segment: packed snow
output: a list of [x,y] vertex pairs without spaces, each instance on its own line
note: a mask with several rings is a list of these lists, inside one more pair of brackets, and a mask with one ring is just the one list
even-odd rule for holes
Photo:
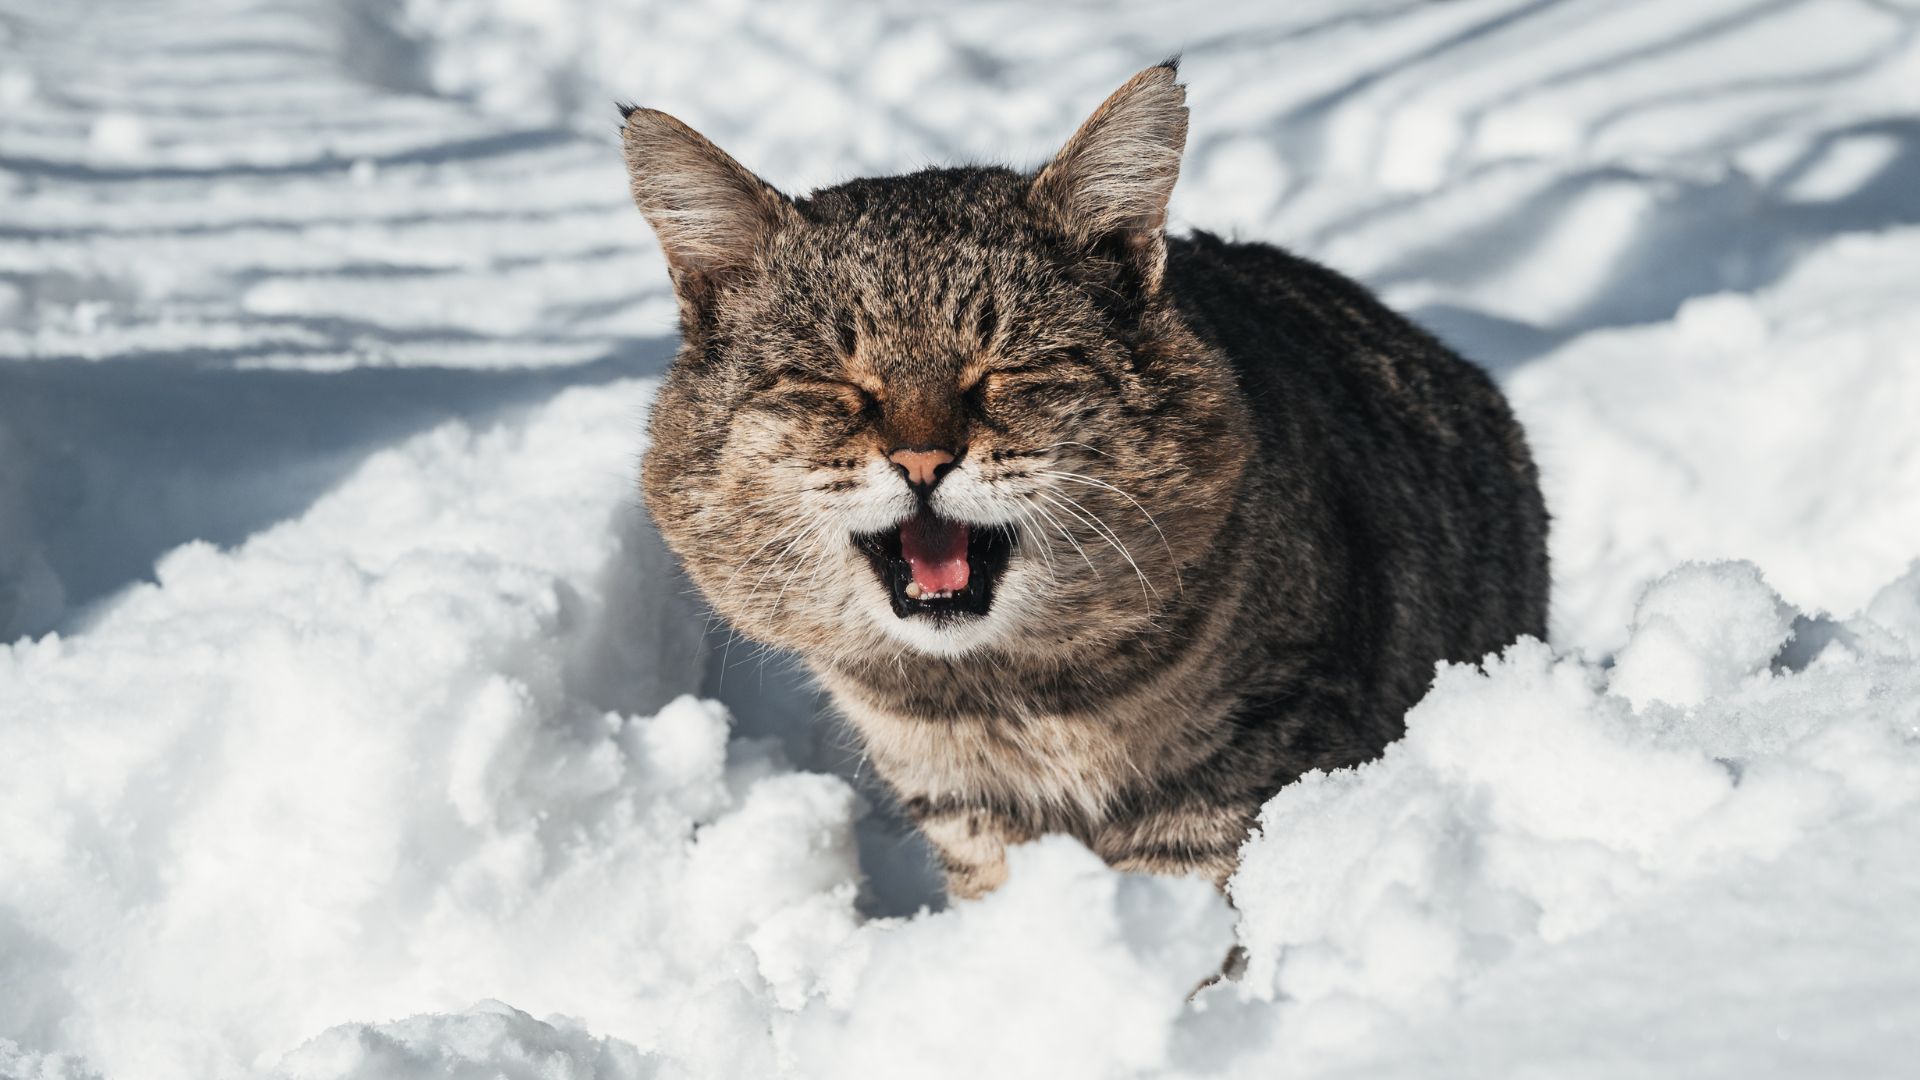
[[[0,0],[0,965],[0,1076],[27,1078],[724,1077],[1895,1076],[1920,1052],[1920,411],[1920,7],[1883,0],[1126,5],[668,4],[641,0],[251,0],[130,6]],[[1175,223],[1281,242],[1362,278],[1501,377],[1535,444],[1555,522],[1552,638],[1439,672],[1401,740],[1374,764],[1302,780],[1269,803],[1226,897],[1199,881],[1118,875],[1065,837],[1018,848],[1002,891],[946,906],[925,856],[795,666],[714,628],[640,510],[634,480],[653,382],[672,351],[673,304],[656,246],[624,196],[612,99],[668,108],[787,189],[954,159],[1035,163],[1126,75],[1180,51],[1194,115]],[[1209,982],[1237,944],[1245,974]]]

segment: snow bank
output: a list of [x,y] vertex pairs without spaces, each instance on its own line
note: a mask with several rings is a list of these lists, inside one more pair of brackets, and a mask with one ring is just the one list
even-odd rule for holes
[[1513,374],[1507,388],[1536,448],[1554,521],[1552,556],[1557,567],[1553,629],[1556,640],[1602,652],[1620,647],[1635,596],[1645,584],[1683,560],[1736,558],[1754,561],[1797,607],[1841,612],[1858,610],[1920,551],[1920,425],[1909,421],[1920,414],[1920,314],[1910,302],[1913,281],[1920,280],[1920,230],[1905,228],[1869,236],[1848,236],[1818,245],[1783,280],[1752,294],[1723,293],[1690,299],[1670,321],[1586,334]]
[[[649,387],[627,383],[559,397],[533,419],[480,431],[453,423],[375,457],[309,512],[228,552],[188,544],[160,562],[157,585],[137,586],[76,636],[23,641],[0,653],[0,752],[12,779],[0,791],[0,902],[14,970],[0,1005],[0,1028],[17,1041],[78,1046],[111,1075],[229,1076],[344,1018],[456,1007],[492,993],[597,1019],[638,1009],[649,988],[705,970],[737,934],[820,892],[853,899],[852,792],[832,778],[786,774],[769,751],[729,744],[725,712],[684,698],[650,717],[623,717],[608,705],[660,702],[697,684],[702,630],[657,547],[644,545],[629,491],[636,416]],[[759,880],[735,876],[728,835],[743,828],[788,854]],[[615,610],[630,574],[649,582],[640,610]],[[688,843],[701,824],[715,825],[702,845]]]
[[924,1077],[1094,1078],[1138,1074],[1167,1066],[1186,994],[1219,969],[1232,942],[1231,916],[1211,884],[1196,880],[1157,880],[1115,874],[1089,851],[1065,837],[1052,837],[1011,852],[1007,886],[983,900],[907,922],[864,927],[829,970],[822,997],[800,1014],[792,1038],[794,1071],[808,1077],[883,1077],[907,1072]]
[[[1686,895],[1690,920],[1707,922],[1790,869],[1813,847],[1829,860],[1879,858],[1881,828],[1914,838],[1920,820],[1920,630],[1909,609],[1920,592],[1920,565],[1881,593],[1869,614],[1836,628],[1800,672],[1771,667],[1793,614],[1748,563],[1682,567],[1650,587],[1638,607],[1634,634],[1611,672],[1524,641],[1482,669],[1446,667],[1429,696],[1408,715],[1409,735],[1374,764],[1304,780],[1269,803],[1232,888],[1252,961],[1246,985],[1254,994],[1286,1002],[1285,1022],[1301,1034],[1290,1055],[1326,1046],[1336,1056],[1458,1009],[1504,968],[1533,964],[1634,914]],[[1846,926],[1866,910],[1900,918],[1916,898],[1903,890],[1878,897],[1853,892],[1876,875],[1857,867],[1814,907],[1783,898],[1742,930],[1752,944]],[[1889,956],[1884,962],[1822,973],[1844,979],[1920,986],[1920,976]],[[1577,986],[1564,986],[1561,1004],[1570,1015],[1620,1007]],[[1651,993],[1647,972],[1607,972],[1617,982]]]
[[487,1077],[493,1080],[641,1080],[654,1072],[631,1047],[616,1040],[594,1038],[574,1025],[545,1023],[498,1001],[485,1001],[459,1013],[416,1016],[390,1023],[341,1025],[316,1037],[283,1058],[275,1071],[289,1080],[380,1080],[410,1077]]

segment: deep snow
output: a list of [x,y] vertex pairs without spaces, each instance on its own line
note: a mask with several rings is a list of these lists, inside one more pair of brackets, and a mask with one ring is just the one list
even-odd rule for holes
[[[637,0],[253,0],[127,7],[0,0],[0,642],[0,841],[0,1077],[285,1077],[1899,1075],[1920,1043],[1920,311],[1920,7],[1890,2],[1336,3],[1132,6],[648,4]],[[1180,49],[1195,125],[1175,209],[1178,223],[1280,241],[1364,278],[1501,376],[1537,446],[1556,523],[1553,639],[1440,674],[1402,741],[1371,766],[1301,782],[1271,802],[1227,902],[1196,882],[1120,877],[1060,838],[1022,849],[1003,892],[939,911],[927,866],[792,666],[712,631],[639,511],[632,480],[674,310],[654,243],[626,201],[612,136],[615,96],[672,109],[784,187],[956,158],[1037,162],[1113,84]],[[1236,939],[1251,955],[1246,979],[1186,998]]]

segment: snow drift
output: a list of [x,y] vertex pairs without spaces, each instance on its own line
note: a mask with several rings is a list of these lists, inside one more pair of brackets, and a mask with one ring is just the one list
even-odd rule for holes
[[[927,14],[816,3],[695,8],[624,0],[229,3],[179,11],[28,7],[0,19],[0,987],[0,1077],[846,1077],[1890,1075],[1920,1054],[1920,531],[1920,198],[1920,16],[1897,5],[1451,3],[1032,10],[982,1]],[[1439,672],[1400,742],[1369,766],[1305,779],[1269,803],[1227,899],[1199,882],[1119,876],[1061,837],[1015,851],[1009,886],[980,902],[931,907],[924,861],[802,682],[714,634],[637,507],[632,479],[673,309],[657,252],[624,197],[606,101],[631,96],[678,111],[782,186],[961,157],[1036,159],[1121,77],[1184,46],[1195,127],[1175,210],[1184,223],[1280,240],[1363,277],[1500,374],[1538,449],[1556,527],[1553,638]],[[1238,943],[1246,975],[1195,991]]]

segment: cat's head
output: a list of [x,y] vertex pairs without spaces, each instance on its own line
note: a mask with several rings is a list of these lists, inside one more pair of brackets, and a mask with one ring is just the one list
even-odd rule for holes
[[659,237],[681,306],[683,346],[653,407],[643,484],[651,514],[713,606],[746,634],[826,662],[907,657],[1085,652],[1151,625],[1183,591],[1211,588],[1205,563],[1248,454],[1245,411],[1222,365],[1175,315],[1164,290],[1166,209],[1186,135],[1184,94],[1171,63],[1139,73],[1097,109],[1053,160],[1033,174],[998,168],[932,169],[905,176],[854,181],[795,200],[781,194],[678,120],[648,109],[625,110],[624,146],[635,199]]

